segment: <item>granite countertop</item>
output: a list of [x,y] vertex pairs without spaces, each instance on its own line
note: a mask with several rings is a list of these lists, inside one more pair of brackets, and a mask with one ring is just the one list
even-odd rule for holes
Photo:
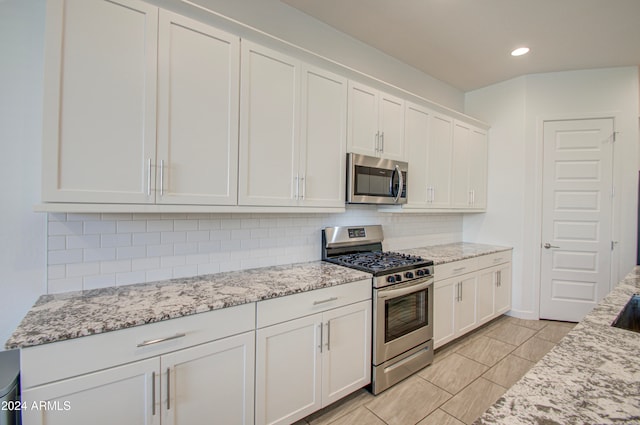
[[640,333],[609,326],[633,295],[640,292],[640,267],[635,267],[573,330],[477,420],[475,424],[579,424],[640,423]]
[[481,256],[513,249],[510,247],[462,242],[457,243],[453,243],[402,250],[403,253],[420,256],[427,259],[433,260],[435,265]]
[[112,331],[213,310],[347,283],[371,278],[370,274],[320,261],[315,262],[276,266],[164,281],[93,290],[41,296],[25,317],[5,345],[6,349],[21,348]]

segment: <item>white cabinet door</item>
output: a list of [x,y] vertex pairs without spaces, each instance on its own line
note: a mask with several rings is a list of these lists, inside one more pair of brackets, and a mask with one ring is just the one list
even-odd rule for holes
[[298,136],[296,124],[299,120],[300,84],[300,62],[290,57],[256,44],[243,40],[241,51],[240,137],[239,156],[239,183],[238,196],[240,205],[258,205],[287,206],[296,204],[295,189],[297,187],[298,153],[296,149]]
[[298,196],[303,206],[330,207],[343,207],[345,202],[346,137],[347,97],[347,80],[339,76],[304,64],[302,76],[302,101],[299,180]]
[[407,188],[408,203],[403,207],[410,208],[426,208],[429,200],[430,191],[428,185],[428,176],[430,172],[427,162],[427,157],[430,130],[431,120],[431,113],[427,109],[415,104],[407,103],[405,117],[405,139],[409,169],[409,173],[411,180]]
[[43,131],[43,182],[42,199],[46,202],[149,203],[155,202],[152,167],[155,166],[156,120],[157,25],[158,19],[157,8],[137,0],[54,0],[47,2]]
[[22,399],[28,406],[39,405],[41,401],[48,403],[48,408],[24,410],[22,420],[24,425],[111,425],[115,424],[132,425],[160,425],[160,394],[159,359],[153,358],[45,385],[22,391]]
[[381,92],[379,103],[379,118],[380,140],[379,144],[380,156],[388,159],[405,161],[404,123],[405,105],[405,101],[385,93]]
[[349,106],[348,117],[348,135],[347,139],[349,152],[373,156],[378,155],[379,147],[379,129],[378,124],[379,112],[379,98],[378,91],[367,86],[351,81],[349,81],[349,98],[348,102]]
[[494,288],[495,274],[494,269],[486,269],[479,272],[478,276],[476,305],[477,311],[477,321],[479,325],[488,321],[495,317]]
[[451,188],[453,152],[453,119],[445,115],[433,113],[431,117],[427,147],[426,163],[428,199],[427,208],[447,208],[451,207]]
[[254,331],[178,351],[161,357],[162,394],[161,407],[163,425],[200,424],[213,422],[223,424],[252,424],[254,420],[254,384],[255,338]]
[[323,325],[321,313],[256,330],[256,424],[290,424],[321,408],[321,348],[322,342],[321,333]]
[[505,313],[511,309],[511,288],[512,284],[511,267],[511,263],[508,263],[499,267],[496,272],[495,281],[495,311],[496,315]]
[[158,110],[157,203],[173,204],[234,205],[237,199],[238,123],[239,79],[239,38],[193,20],[164,10],[160,10],[158,58]]
[[457,301],[455,305],[455,311],[456,333],[459,335],[463,334],[476,327],[477,322],[476,305],[477,276],[475,273],[466,275],[458,283],[459,289]]
[[469,186],[469,162],[470,158],[469,145],[469,141],[471,129],[467,124],[456,121],[454,124],[453,135],[453,155],[452,178],[452,206],[456,208],[462,208],[466,209],[471,208],[471,194]]
[[328,311],[323,314],[323,320],[325,328],[325,336],[322,369],[322,406],[324,407],[355,391],[371,382],[371,301],[367,300],[359,303]]
[[469,134],[469,187],[471,191],[472,201],[472,208],[477,209],[486,209],[487,203],[487,189],[488,149],[488,142],[487,133],[483,130],[472,128]]
[[454,279],[448,279],[434,283],[434,313],[433,317],[434,327],[434,348],[438,348],[455,338],[456,334],[455,323],[455,316],[456,292],[458,281]]

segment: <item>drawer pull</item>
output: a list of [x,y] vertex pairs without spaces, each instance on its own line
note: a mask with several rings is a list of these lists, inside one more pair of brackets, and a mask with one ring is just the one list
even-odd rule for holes
[[314,301],[313,305],[317,305],[326,303],[330,302],[335,301],[339,298],[337,297],[332,297],[327,299],[318,301]]
[[137,345],[138,348],[144,347],[164,342],[184,337],[187,335],[184,333],[180,333],[169,337],[160,338],[152,340],[145,341]]
[[453,269],[452,272],[457,273],[462,271],[466,269],[466,267],[458,267],[460,268]]
[[493,260],[495,264],[496,263],[503,261],[503,259],[501,258],[496,258]]

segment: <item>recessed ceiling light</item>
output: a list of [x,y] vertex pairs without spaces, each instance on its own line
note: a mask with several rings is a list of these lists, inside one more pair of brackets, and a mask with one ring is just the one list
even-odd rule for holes
[[511,54],[513,56],[520,56],[525,54],[529,52],[531,50],[527,47],[521,47],[512,51]]

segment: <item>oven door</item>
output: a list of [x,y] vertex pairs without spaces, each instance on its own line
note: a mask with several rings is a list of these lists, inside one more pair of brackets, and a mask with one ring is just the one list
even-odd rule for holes
[[394,285],[374,290],[373,322],[374,339],[373,364],[378,365],[433,338],[433,277],[428,277],[403,284]]

